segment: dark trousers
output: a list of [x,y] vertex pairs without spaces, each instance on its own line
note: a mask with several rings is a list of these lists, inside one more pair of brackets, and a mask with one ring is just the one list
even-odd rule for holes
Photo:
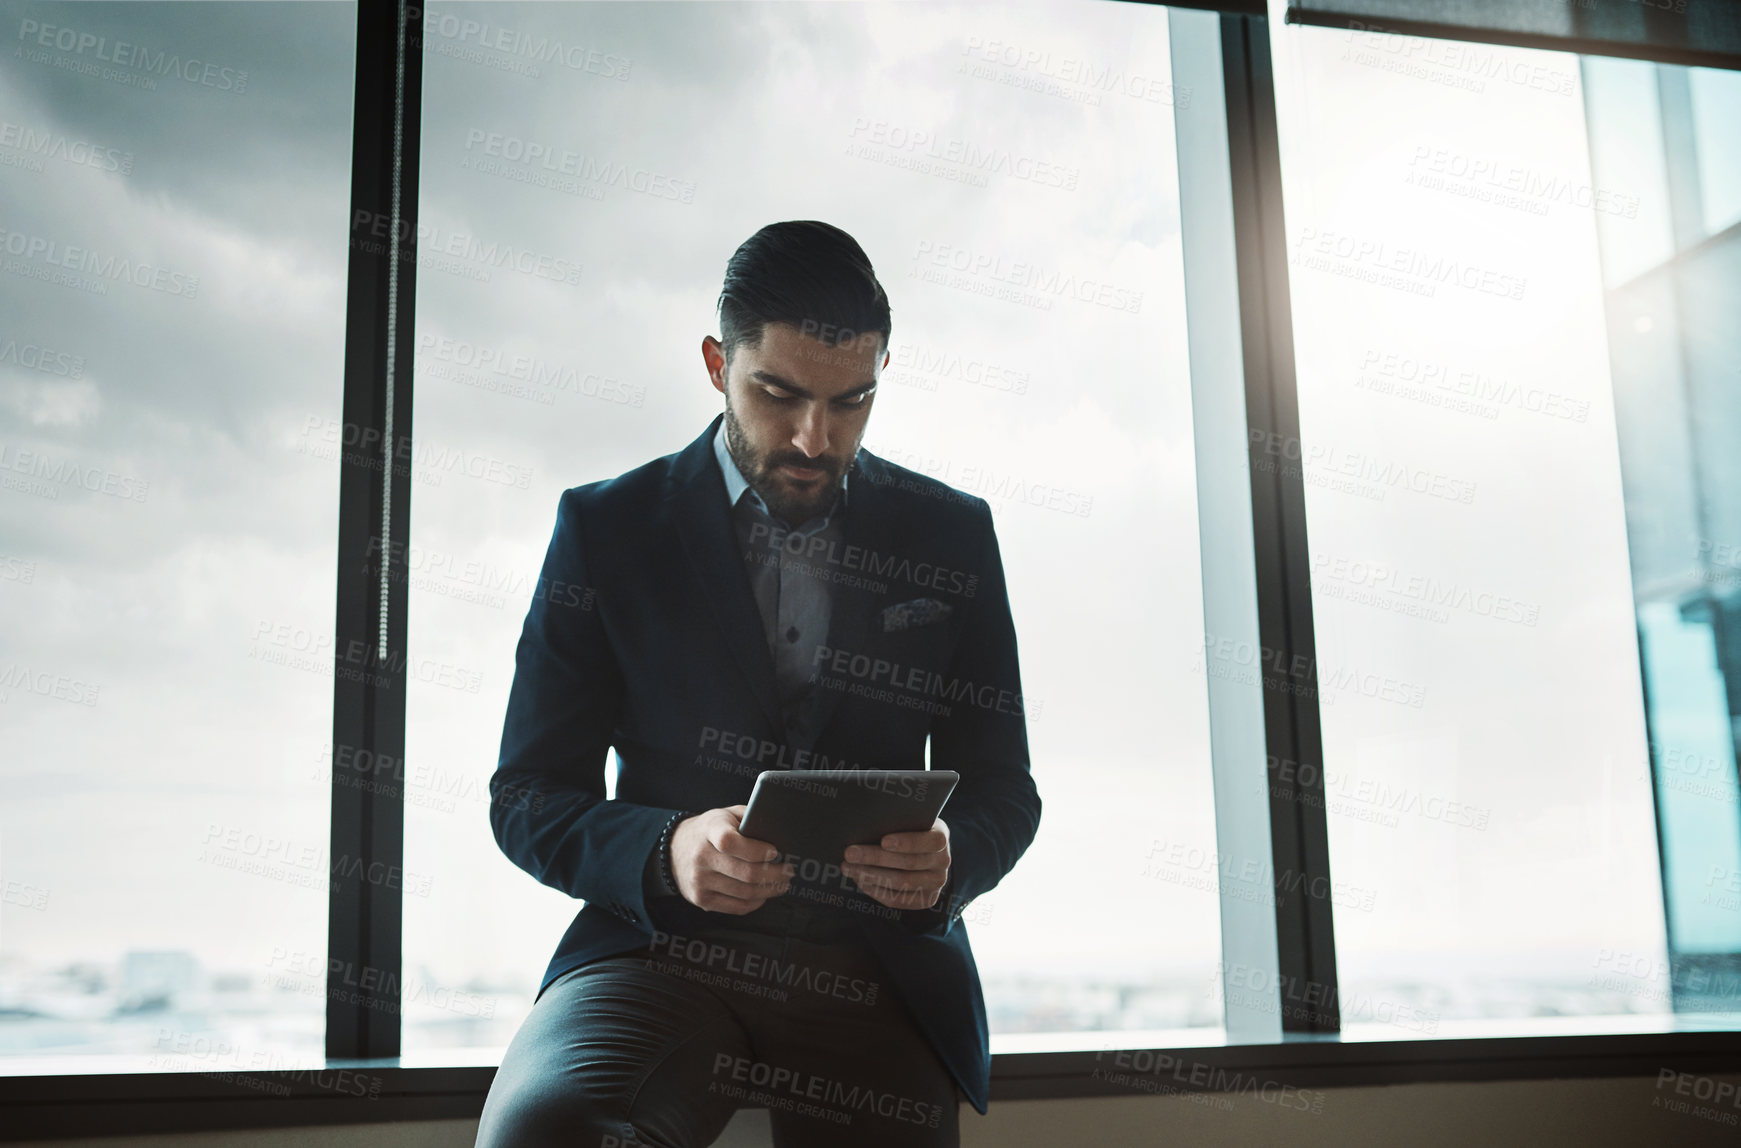
[[545,989],[506,1051],[482,1112],[477,1148],[701,1148],[714,1142],[740,1105],[768,1108],[775,1148],[854,1148],[889,1145],[956,1148],[961,1091],[903,1005],[874,956],[860,942],[780,899],[776,933],[722,926],[701,937],[659,935],[647,949],[595,960],[560,976]]

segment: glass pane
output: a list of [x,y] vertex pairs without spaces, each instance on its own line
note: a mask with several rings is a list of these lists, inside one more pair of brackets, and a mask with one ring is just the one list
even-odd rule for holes
[[[1649,228],[1663,207],[1646,165],[1605,178],[1592,176],[1578,58],[1564,54],[1294,26],[1273,19],[1301,424],[1318,655],[1324,667],[1351,666],[1414,688],[1338,700],[1323,709],[1323,760],[1333,878],[1371,891],[1369,902],[1335,910],[1342,1014],[1348,1032],[1402,1037],[1456,1032],[1464,1022],[1665,1012],[1665,936],[1646,739],[1615,390],[1611,383],[1596,224],[1611,217]],[[1635,235],[1623,255],[1636,266],[1652,257],[1649,237]]]
[[355,10],[352,4],[4,4],[11,46],[0,74],[0,540],[0,1048],[2,1071],[25,1071],[56,1055],[145,1054],[145,1067],[229,1071],[322,1052],[326,953],[332,638]]
[[[1660,94],[1650,162],[1666,190],[1661,213],[1682,248],[1608,284],[1607,321],[1649,740],[1634,769],[1654,783],[1660,837],[1669,953],[1649,966],[1677,1013],[1741,1012],[1741,825],[1736,740],[1741,734],[1741,455],[1741,393],[1734,365],[1741,360],[1741,229],[1734,225],[1736,163],[1741,146],[1710,122],[1736,96],[1735,75],[1627,60],[1585,62],[1593,166],[1600,181],[1622,180],[1637,149],[1620,143],[1636,130],[1636,115],[1620,110],[1629,94],[1646,85]],[[1604,252],[1629,246],[1632,220],[1611,218],[1598,231]]]
[[507,1044],[578,904],[513,867],[492,841],[487,805],[518,638],[563,489],[618,474],[692,441],[722,407],[700,360],[728,256],[763,224],[822,218],[848,230],[869,253],[894,305],[893,347],[864,448],[991,502],[1019,634],[1034,777],[1045,806],[1040,835],[1010,877],[966,912],[995,1035],[1035,1034],[1219,1025],[1216,869],[1201,648],[1202,618],[1166,10],[1134,4],[1058,3],[991,9],[979,4],[440,5],[426,19],[416,434],[431,474],[412,494],[412,652],[477,675],[477,692],[420,682],[410,692],[408,868],[431,875],[431,896],[406,901],[406,969],[484,1003],[472,1013],[408,1004],[405,1048]]
[[1706,233],[1715,235],[1741,221],[1741,144],[1734,126],[1741,121],[1741,72],[1708,68],[1668,69],[1684,73],[1690,87],[1694,147],[1696,152],[1702,209],[1700,221]]

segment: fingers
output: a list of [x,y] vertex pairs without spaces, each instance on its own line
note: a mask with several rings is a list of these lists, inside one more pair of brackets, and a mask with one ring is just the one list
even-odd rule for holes
[[937,818],[930,829],[919,831],[886,834],[877,844],[883,848],[895,852],[909,852],[924,853],[940,851],[947,848],[949,843],[949,828],[941,818]]
[[876,844],[898,852],[921,852],[936,851],[945,847],[948,840],[947,835],[937,830],[926,830],[917,832],[887,834]]
[[721,822],[710,827],[708,839],[718,851],[729,856],[751,862],[764,862],[773,860],[778,854],[776,847],[769,843],[746,837],[733,826]]
[[[935,847],[924,849],[892,849],[880,846],[860,845],[849,846],[845,851],[844,860],[850,864],[859,864],[894,869],[922,870],[935,867],[939,864],[947,864],[946,840],[941,840]],[[900,835],[891,835],[883,840],[888,841]]]
[[923,890],[911,891],[879,890],[866,894],[879,903],[891,908],[900,909],[929,909],[936,904],[941,890]]
[[947,880],[947,873],[940,880],[934,879],[918,882],[911,876],[895,871],[875,870],[848,874],[865,894],[880,904],[896,909],[924,909],[935,905]]
[[948,826],[938,817],[930,830],[887,834],[876,845],[853,845],[844,851],[842,871],[869,896],[880,903],[896,909],[922,909],[934,906],[947,882],[951,861]]
[[843,866],[843,872],[863,888],[889,889],[904,892],[931,890],[940,890],[947,880],[947,870],[932,869],[918,872],[899,869],[853,865]]
[[697,877],[696,884],[698,891],[715,894],[739,900],[760,902],[789,891],[790,882],[783,876],[777,876],[771,881],[751,881],[741,880],[718,870],[703,870]]
[[695,905],[706,910],[738,914],[753,912],[770,898],[787,893],[794,870],[790,864],[777,861],[778,853],[770,844],[745,838],[734,828],[745,805],[713,810],[682,822],[673,840],[673,865],[680,892]]
[[767,896],[784,892],[794,870],[790,863],[777,862],[778,850],[770,844],[745,837],[729,825],[721,823],[710,827],[708,838],[711,849],[704,850],[701,859],[703,868],[745,887],[745,891],[724,890],[738,896],[756,895]]
[[729,894],[713,890],[702,889],[697,891],[696,906],[706,911],[727,913],[733,915],[745,915],[762,907],[768,898],[760,897],[746,899],[733,896]]
[[[746,861],[718,851],[705,852],[700,862],[704,870],[718,873],[727,878],[746,885],[760,886],[770,889],[788,884],[795,871],[791,863]],[[774,891],[785,891],[781,888]]]
[[[900,854],[919,855],[935,854],[949,849],[949,831],[942,819],[936,819],[932,828],[922,831],[886,834],[874,845],[857,845],[847,848],[845,857],[847,861],[893,866],[899,863],[884,858]],[[864,854],[865,849],[874,852]]]
[[[693,879],[693,896],[689,899],[702,910],[737,915],[748,914],[762,907],[765,902],[788,891],[790,880],[779,866],[754,864],[727,857],[715,851],[708,851],[698,858],[698,868]],[[749,876],[744,880],[720,869],[721,865],[738,867]],[[764,874],[762,870],[772,870],[772,874]]]

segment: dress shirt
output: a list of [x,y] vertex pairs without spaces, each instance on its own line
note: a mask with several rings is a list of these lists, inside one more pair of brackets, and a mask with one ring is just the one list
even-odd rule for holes
[[[777,691],[782,704],[785,742],[794,749],[809,748],[818,734],[814,719],[819,698],[811,683],[816,650],[826,642],[833,606],[833,585],[826,565],[805,555],[833,552],[843,537],[843,516],[850,474],[843,475],[841,488],[829,511],[794,528],[772,513],[762,496],[749,485],[729,452],[723,420],[713,439],[714,452],[724,478],[729,512],[775,668]],[[653,855],[644,869],[643,890],[649,895],[664,895],[657,881],[657,855]]]
[[846,475],[839,494],[827,513],[794,527],[772,514],[762,496],[748,485],[728,450],[723,421],[712,442],[725,479],[728,501],[745,566],[775,666],[778,694],[784,706],[788,738],[802,734],[803,701],[809,693],[816,651],[826,640],[833,605],[832,582],[826,565],[808,556],[833,552],[842,538],[841,510],[846,496]]

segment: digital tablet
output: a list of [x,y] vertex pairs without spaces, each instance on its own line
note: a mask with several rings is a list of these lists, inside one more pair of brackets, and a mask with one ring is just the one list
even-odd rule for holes
[[960,777],[954,770],[767,770],[759,774],[738,829],[744,836],[772,844],[784,854],[831,863],[839,863],[848,844],[877,844],[886,833],[923,831],[931,828]]

